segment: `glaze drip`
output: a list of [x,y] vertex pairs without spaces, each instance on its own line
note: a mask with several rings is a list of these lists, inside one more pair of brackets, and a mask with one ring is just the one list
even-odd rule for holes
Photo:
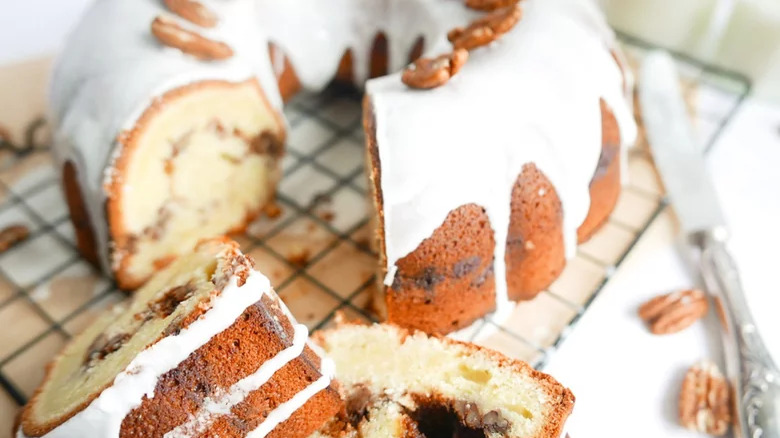
[[576,248],[576,230],[586,217],[590,204],[589,183],[594,174],[601,150],[601,125],[599,99],[604,99],[615,114],[624,144],[632,144],[637,131],[623,89],[623,76],[610,51],[612,33],[594,3],[580,0],[528,0],[523,2],[524,16],[514,29],[489,46],[472,51],[469,61],[446,86],[422,92],[405,87],[397,74],[369,81],[367,87],[376,120],[376,138],[381,166],[381,179],[388,274],[384,284],[391,286],[396,272],[396,262],[413,251],[441,225],[449,212],[462,205],[473,203],[485,208],[495,235],[495,264],[497,313],[508,313],[506,276],[505,251],[510,215],[511,189],[524,164],[534,163],[554,185],[563,207],[563,226],[567,255],[572,256]]

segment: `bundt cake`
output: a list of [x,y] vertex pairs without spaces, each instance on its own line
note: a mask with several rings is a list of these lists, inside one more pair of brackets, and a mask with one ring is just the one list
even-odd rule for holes
[[69,38],[55,66],[50,95],[56,157],[81,252],[115,278],[122,289],[138,288],[151,274],[191,248],[199,239],[242,229],[272,198],[280,175],[279,162],[284,150],[285,126],[281,113],[283,96],[290,97],[301,85],[318,90],[336,76],[362,83],[369,75],[398,70],[421,49],[421,40],[438,41],[452,27],[467,20],[475,13],[457,2],[438,0],[392,1],[382,0],[370,2],[349,0],[336,7],[327,2],[259,0],[102,0],[92,5]]
[[[376,213],[376,233],[383,284],[374,303],[390,322],[432,333],[446,333],[465,327],[487,313],[509,314],[509,301],[531,299],[555,281],[579,242],[585,241],[604,223],[615,206],[621,185],[622,146],[634,143],[636,129],[629,104],[631,77],[624,70],[610,30],[594,3],[580,0],[530,0],[522,2],[524,14],[514,28],[486,47],[470,51],[469,59],[450,83],[424,92],[405,85],[401,73],[368,81],[364,103],[364,124],[367,137],[367,160]],[[475,38],[516,18],[499,12],[450,33],[455,46],[469,32]]]
[[571,392],[552,378],[519,361],[506,358],[498,353],[469,344],[405,329],[389,324],[362,325],[343,324],[333,329],[315,333],[314,340],[336,364],[336,375],[346,399],[345,410],[313,436],[318,438],[346,436],[367,438],[390,437],[477,437],[558,438],[573,407],[574,398]]
[[17,437],[163,437],[174,438],[210,436],[231,437],[307,437],[342,409],[342,400],[332,384],[333,363],[322,358],[308,344],[308,329],[294,320],[272,289],[267,278],[253,269],[252,262],[238,251],[238,244],[224,239],[203,241],[188,255],[182,257],[157,274],[126,303],[109,311],[67,345],[49,367],[44,382],[21,413]]
[[375,303],[389,321],[429,332],[446,333],[463,327],[512,300],[531,298],[557,278],[576,243],[592,234],[611,212],[620,189],[621,146],[631,143],[635,132],[626,90],[632,86],[608,27],[592,0],[344,0],[337,5],[313,0],[104,0],[94,3],[71,36],[54,70],[51,98],[57,160],[81,253],[115,276],[120,287],[132,290],[203,238],[241,229],[273,198],[286,131],[281,112],[283,101],[302,87],[317,90],[335,78],[361,84],[368,78],[398,71],[422,54],[442,56],[420,59],[405,71],[369,81],[366,88],[365,123],[368,141],[368,172],[373,182],[382,286]]

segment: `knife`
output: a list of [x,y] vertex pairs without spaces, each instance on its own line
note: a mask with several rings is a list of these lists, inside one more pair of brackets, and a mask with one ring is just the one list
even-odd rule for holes
[[666,52],[658,51],[646,56],[640,69],[639,96],[643,119],[655,162],[664,184],[668,198],[692,247],[698,255],[698,265],[705,284],[713,300],[721,322],[727,376],[733,389],[734,404],[735,435],[740,438],[780,438],[780,372],[767,350],[759,334],[746,302],[736,266],[726,247],[729,235],[711,178],[706,169],[703,153],[697,146],[687,111],[681,93],[674,62]]

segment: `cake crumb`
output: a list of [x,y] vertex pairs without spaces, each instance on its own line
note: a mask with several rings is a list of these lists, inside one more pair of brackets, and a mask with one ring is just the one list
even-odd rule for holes
[[335,213],[329,210],[323,211],[320,215],[323,220],[327,222],[331,222],[333,221],[335,217]]
[[10,249],[14,246],[28,238],[30,232],[28,227],[24,225],[11,225],[0,231],[0,254]]
[[282,212],[281,206],[279,207],[278,203],[272,201],[265,205],[263,209],[263,213],[270,219],[275,219],[281,216]]
[[287,258],[288,262],[289,262],[295,266],[300,268],[304,267],[308,264],[310,256],[310,252],[308,249],[301,247],[295,247],[288,253]]

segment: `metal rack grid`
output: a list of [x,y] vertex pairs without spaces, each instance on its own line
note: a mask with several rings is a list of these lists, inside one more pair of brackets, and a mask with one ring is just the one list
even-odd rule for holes
[[[245,252],[251,254],[298,319],[314,330],[330,325],[337,311],[345,312],[349,318],[376,320],[366,305],[375,287],[375,255],[368,246],[370,234],[363,162],[363,135],[360,119],[360,96],[356,92],[333,87],[320,94],[301,94],[286,106],[285,113],[290,125],[288,153],[283,162],[284,175],[277,198],[283,214],[274,220],[263,217],[251,224],[243,235],[235,236]],[[44,366],[72,335],[80,331],[102,310],[126,297],[114,284],[81,259],[76,252],[73,233],[47,150],[10,151],[0,149],[0,228],[13,223],[26,224],[32,232],[25,242],[0,255],[0,410],[0,424],[11,419],[16,406],[24,404],[42,378]],[[580,247],[559,280],[534,300],[518,304],[508,322],[499,326],[488,317],[474,324],[464,336],[540,367],[567,336],[652,221],[666,206],[646,145],[640,144],[629,152],[629,179],[611,219],[595,237]],[[740,76],[677,55],[687,92],[696,92],[700,103],[695,116],[703,145],[711,146],[750,90],[749,82]],[[629,56],[637,60],[651,46],[624,36]]]

